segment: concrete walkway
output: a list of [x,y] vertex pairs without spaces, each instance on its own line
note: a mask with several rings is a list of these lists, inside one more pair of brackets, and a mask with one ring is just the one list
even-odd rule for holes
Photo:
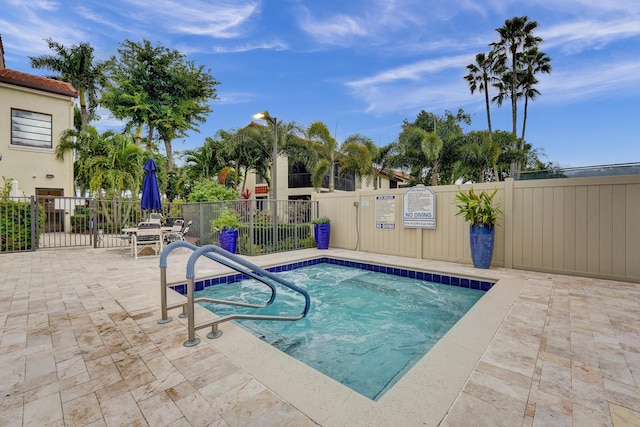
[[[486,327],[487,340],[484,344],[459,329],[436,346],[420,363],[424,367],[409,372],[404,380],[374,403],[325,378],[311,382],[302,381],[302,392],[284,373],[304,369],[294,362],[272,363],[261,361],[263,351],[277,351],[228,323],[221,327],[226,334],[216,341],[205,338],[195,347],[184,347],[186,327],[173,311],[174,321],[160,326],[158,257],[131,258],[128,251],[97,249],[63,249],[0,255],[0,402],[0,426],[304,426],[358,425],[529,426],[640,426],[640,284],[498,269],[480,272],[500,280],[500,286],[489,292],[499,309],[484,313],[480,308],[466,317],[466,324]],[[336,250],[322,251],[309,250],[249,258],[251,262],[265,266],[320,255],[327,255],[472,276],[480,273],[470,266]],[[447,373],[457,362],[454,353],[476,353],[468,372],[457,373],[462,382],[448,381]],[[198,265],[198,273],[215,274],[225,270],[219,266]],[[189,253],[171,254],[170,264],[184,265]],[[184,278],[184,268],[169,270],[169,280]],[[443,413],[419,408],[438,400]],[[422,393],[401,394],[415,386],[425,385]],[[452,383],[453,394],[438,395]],[[243,341],[256,350],[246,352]]]

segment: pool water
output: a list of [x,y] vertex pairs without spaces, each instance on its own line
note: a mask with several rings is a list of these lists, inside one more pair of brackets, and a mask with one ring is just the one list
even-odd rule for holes
[[[311,297],[311,308],[306,318],[295,322],[242,320],[237,322],[282,351],[375,401],[397,381],[484,295],[484,291],[458,287],[332,264],[322,263],[277,274],[307,290]],[[235,313],[246,313],[272,315],[299,315],[304,306],[304,298],[299,294],[277,284],[277,297],[272,305],[263,309],[251,309],[208,303],[201,304],[220,316]],[[240,282],[210,286],[196,293],[196,297],[205,296],[214,298],[257,303],[264,303],[270,298],[270,290],[262,283],[249,279]]]

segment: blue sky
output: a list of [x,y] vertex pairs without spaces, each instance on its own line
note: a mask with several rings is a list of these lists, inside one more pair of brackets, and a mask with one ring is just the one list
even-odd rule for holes
[[[32,70],[27,57],[50,53],[44,39],[49,37],[68,46],[89,41],[100,60],[115,54],[122,40],[147,41],[181,51],[191,60],[206,66],[221,84],[217,86],[219,99],[212,102],[213,111],[199,131],[184,140],[174,140],[174,151],[201,146],[205,137],[214,135],[219,129],[237,129],[251,122],[253,114],[266,109],[278,119],[308,125],[317,119],[326,123],[340,142],[353,133],[364,134],[382,146],[397,139],[403,119],[413,121],[421,109],[443,115],[445,110],[456,112],[460,107],[472,116],[473,124],[464,130],[487,129],[483,94],[471,94],[463,78],[476,53],[488,52],[488,44],[498,39],[496,29],[515,16],[527,16],[540,24],[536,34],[545,40],[541,47],[552,59],[553,73],[540,79],[541,96],[529,106],[526,140],[547,153],[544,159],[566,167],[640,161],[640,0],[446,0],[351,0],[347,1],[257,0],[86,0],[82,2],[59,0],[1,0],[0,25],[8,68],[38,74],[48,74],[43,70]],[[493,129],[511,130],[510,107],[492,105]],[[104,112],[99,129],[121,126]]]

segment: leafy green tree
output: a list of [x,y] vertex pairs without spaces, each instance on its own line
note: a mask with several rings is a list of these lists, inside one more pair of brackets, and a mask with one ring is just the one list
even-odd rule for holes
[[171,141],[175,138],[184,136],[190,130],[197,130],[196,125],[203,122],[210,111],[209,100],[217,99],[215,86],[219,83],[202,67],[197,67],[176,50],[172,50],[159,45],[154,47],[147,39],[137,43],[126,39],[118,50],[118,56],[112,58],[112,64],[108,71],[109,80],[101,103],[106,106],[117,119],[128,120],[127,129],[138,129],[138,137],[141,138],[141,126],[146,125],[148,130],[147,151],[152,150],[156,128],[164,142],[167,159],[167,170],[173,170],[173,159]]
[[473,131],[463,136],[464,143],[460,148],[460,159],[457,163],[456,168],[456,178],[460,179],[464,182],[484,182],[492,178],[496,181],[500,180],[497,168],[497,162],[501,152],[500,147],[494,142],[491,134],[487,131]]
[[525,159],[524,151],[518,148],[518,138],[508,131],[494,131],[492,135],[492,140],[499,148],[500,154],[496,162],[494,176],[497,172],[498,180],[504,180],[504,178],[511,176],[511,165],[521,162]]
[[93,56],[94,48],[88,43],[84,42],[68,48],[50,38],[46,40],[49,47],[54,53],[53,55],[45,55],[37,57],[29,57],[33,68],[49,70],[58,73],[48,77],[70,83],[78,90],[82,122],[81,126],[82,132],[86,131],[89,120],[95,116],[95,110],[98,103],[99,93],[105,82],[105,70],[110,62],[95,61]]
[[170,71],[170,76],[161,98],[162,102],[156,124],[159,135],[163,142],[168,163],[168,170],[173,170],[172,140],[187,136],[189,130],[198,132],[197,124],[204,123],[208,114],[212,111],[208,101],[217,99],[215,86],[219,83],[209,74],[211,70],[205,70],[203,66],[197,66],[191,61],[174,64]]

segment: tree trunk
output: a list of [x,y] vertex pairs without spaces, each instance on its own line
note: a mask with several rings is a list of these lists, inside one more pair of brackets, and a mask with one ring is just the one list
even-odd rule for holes
[[147,152],[151,152],[152,150],[152,145],[154,130],[154,126],[150,124],[148,124],[149,128],[148,139],[146,143],[146,150]]
[[529,97],[528,97],[525,92],[525,101],[523,113],[523,125],[522,129],[521,140],[524,142],[527,117],[528,101]]
[[165,138],[164,141],[165,148],[167,159],[167,171],[169,172],[173,171],[174,165],[172,157],[172,148],[171,139]]
[[431,185],[434,186],[438,186],[438,161],[434,162],[433,168],[431,170]]
[[82,89],[79,89],[79,98],[81,114],[81,131],[82,133],[86,133],[88,124],[88,114],[86,102],[85,98],[84,89],[80,88]]
[[334,192],[335,186],[334,174],[335,172],[335,165],[332,161],[331,166],[329,172],[329,182],[328,186],[329,188],[329,192]]
[[485,95],[485,100],[487,116],[489,134],[491,135],[492,133],[492,129],[490,113],[490,106],[488,90],[488,78],[485,77],[484,79],[485,91],[484,89]]

